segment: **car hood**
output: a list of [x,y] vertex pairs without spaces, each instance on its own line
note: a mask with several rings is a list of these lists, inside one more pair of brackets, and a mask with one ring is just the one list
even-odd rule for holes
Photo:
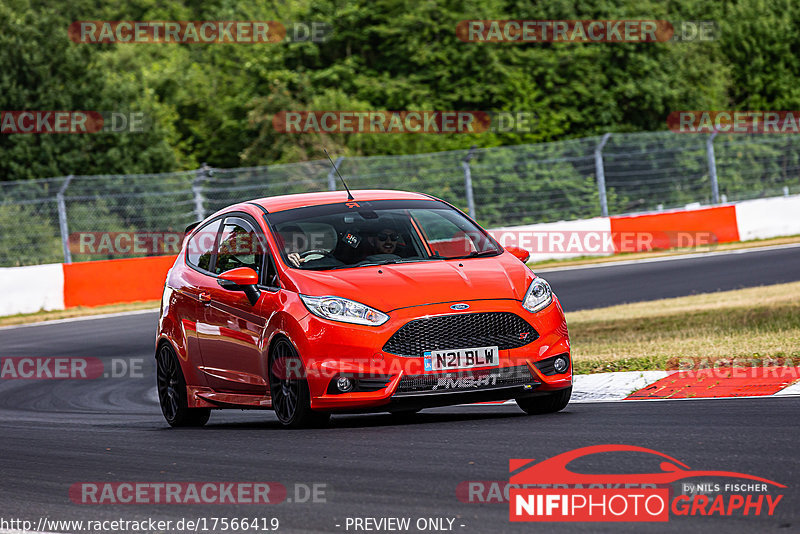
[[425,262],[363,267],[328,271],[305,271],[293,269],[288,273],[298,292],[309,295],[320,296],[332,295],[357,301],[382,311],[387,312],[405,307],[446,302],[493,299],[509,299],[522,300],[534,276],[532,272],[516,258],[509,253],[504,253],[499,256],[458,260],[434,260]]

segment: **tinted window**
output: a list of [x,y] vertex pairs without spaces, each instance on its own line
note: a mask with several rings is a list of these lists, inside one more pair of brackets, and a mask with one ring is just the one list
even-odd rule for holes
[[187,259],[188,263],[206,271],[210,271],[212,255],[214,249],[215,239],[220,226],[221,220],[218,219],[208,224],[196,232],[191,238],[187,244]]
[[267,253],[265,256],[266,267],[265,276],[261,278],[263,284],[269,287],[279,287],[277,272],[275,264],[271,254]]
[[482,235],[474,231],[474,226],[456,212],[449,210],[426,210],[412,209],[410,213],[417,223],[424,234],[434,255],[446,257],[467,255],[484,250],[481,244],[484,240]]
[[253,269],[260,274],[264,256],[264,249],[255,231],[242,219],[229,217],[225,221],[219,240],[217,259],[214,271],[216,275],[235,268],[248,267]]
[[306,207],[277,212],[269,215],[282,256],[289,267],[318,270],[335,269],[368,265],[429,261],[501,253],[485,232],[456,210],[441,202],[432,200],[382,200],[367,202],[332,204]]

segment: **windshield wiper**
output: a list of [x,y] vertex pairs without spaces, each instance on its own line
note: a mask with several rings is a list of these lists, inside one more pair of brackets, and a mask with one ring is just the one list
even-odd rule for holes
[[379,266],[393,264],[410,263],[428,261],[432,259],[444,259],[442,258],[437,258],[434,257],[430,258],[415,258],[405,259],[401,258],[393,259],[395,258],[364,264],[358,265],[354,265],[354,267]]
[[360,264],[355,264],[336,266],[327,268],[313,269],[316,270],[332,270],[348,268],[356,268],[372,266],[380,266],[394,264],[421,262],[432,260],[443,260],[443,257],[432,257],[428,258],[413,258],[409,259],[397,258],[393,258],[375,262]]
[[344,269],[357,268],[371,266],[380,266],[390,264],[400,263],[403,261],[399,259],[390,259],[379,262],[360,264],[348,264],[335,266],[310,269],[308,270],[333,270]]
[[490,251],[484,251],[480,252],[476,251],[471,253],[467,255],[461,256],[451,257],[445,258],[450,260],[455,259],[464,259],[482,257],[495,256],[500,254],[500,251],[494,250]]

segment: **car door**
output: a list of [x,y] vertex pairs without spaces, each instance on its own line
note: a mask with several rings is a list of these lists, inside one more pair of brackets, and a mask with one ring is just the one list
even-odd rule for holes
[[205,299],[210,296],[205,292],[210,277],[217,236],[222,220],[218,218],[209,222],[204,226],[193,232],[186,245],[185,262],[189,268],[176,269],[172,271],[169,283],[174,290],[171,294],[171,304],[174,317],[180,318],[180,327],[183,332],[186,343],[185,351],[192,364],[190,368],[195,369],[203,365],[202,357],[197,337],[198,324],[204,323],[205,308],[201,299]]
[[[210,386],[220,392],[266,395],[268,388],[264,372],[266,356],[262,351],[262,340],[267,318],[273,314],[278,305],[277,288],[269,286],[268,282],[274,283],[275,266],[262,231],[254,220],[245,214],[236,213],[226,216],[219,230],[214,261],[211,271],[214,277],[207,277],[207,283],[203,290],[206,299],[202,324],[198,324],[197,332],[203,361],[203,371]],[[255,305],[251,304],[244,292],[223,289],[217,282],[219,275],[236,267],[251,267],[259,273],[261,295]]]

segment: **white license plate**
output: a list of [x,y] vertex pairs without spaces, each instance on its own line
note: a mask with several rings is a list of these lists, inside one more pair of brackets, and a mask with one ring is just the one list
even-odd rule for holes
[[424,351],[424,367],[425,371],[435,371],[472,368],[477,367],[499,367],[499,350],[497,346],[485,347],[446,350],[430,351]]

